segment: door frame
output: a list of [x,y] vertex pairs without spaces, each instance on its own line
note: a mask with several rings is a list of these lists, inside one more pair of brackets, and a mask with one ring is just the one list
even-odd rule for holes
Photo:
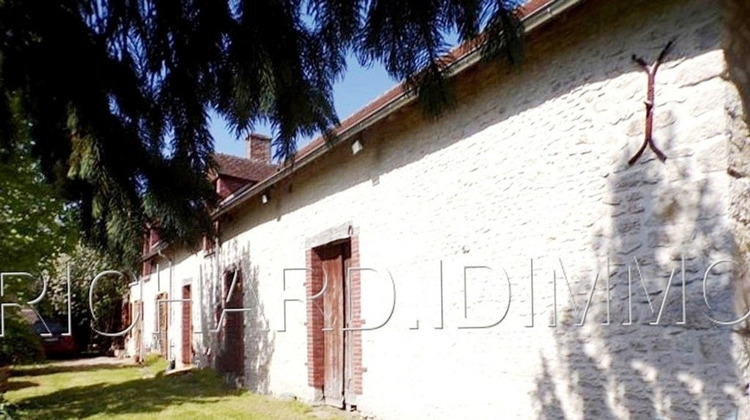
[[[349,329],[362,327],[361,312],[361,292],[359,270],[349,270],[350,267],[359,267],[359,247],[357,235],[349,235],[313,245],[307,248],[307,298],[308,374],[308,382],[316,391],[318,400],[340,407],[352,407],[356,405],[356,396],[362,394],[362,348],[361,331]],[[338,361],[342,374],[342,395],[326,395],[326,368],[325,339],[324,310],[323,277],[321,251],[336,248],[348,247],[348,259],[342,258],[342,276],[337,280],[341,281],[340,298],[343,305],[342,358]],[[353,232],[350,226],[348,233]],[[341,251],[342,256],[347,252]]]
[[160,352],[163,357],[168,360],[170,356],[169,351],[169,345],[168,334],[170,318],[169,317],[169,306],[167,301],[169,297],[168,292],[161,292],[156,295],[155,301],[156,309],[155,317],[157,330],[158,340],[157,340]]
[[344,408],[345,401],[347,377],[348,371],[346,367],[351,355],[348,344],[349,338],[344,329],[349,327],[347,320],[349,303],[346,273],[351,259],[350,244],[348,240],[342,240],[315,249],[321,259],[321,268],[324,272],[324,287],[322,299],[324,348],[324,361],[323,368],[324,372],[323,397],[326,404]]
[[182,286],[182,318],[182,332],[181,355],[181,361],[183,365],[187,366],[192,364],[193,351],[192,340],[193,331],[192,314],[192,291],[191,284],[186,284]]

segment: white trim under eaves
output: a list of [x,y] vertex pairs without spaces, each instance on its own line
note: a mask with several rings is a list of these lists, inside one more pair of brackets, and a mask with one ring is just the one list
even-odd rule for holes
[[[323,144],[295,162],[293,168],[294,173],[299,170],[325,153],[333,147],[355,136],[374,124],[382,120],[394,112],[414,101],[415,97],[409,92],[405,91],[353,125],[337,134],[339,141],[333,145]],[[291,175],[292,171],[288,169],[283,169],[263,181],[241,189],[224,199],[219,205],[219,209],[212,214],[212,218],[217,218],[227,213],[253,197],[266,190],[281,180]],[[523,18],[524,29],[525,33],[529,33],[584,0],[555,0]],[[479,48],[475,48],[451,64],[447,69],[448,76],[453,76],[476,64],[481,58]]]

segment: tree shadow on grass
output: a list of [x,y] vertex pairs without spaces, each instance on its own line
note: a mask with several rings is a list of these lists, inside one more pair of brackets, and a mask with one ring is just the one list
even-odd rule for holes
[[26,388],[39,386],[39,384],[35,382],[30,381],[18,380],[9,380],[7,386],[7,391],[13,391],[22,389]]
[[100,370],[113,370],[127,368],[131,368],[135,365],[129,364],[122,364],[122,365],[103,363],[96,363],[98,364],[84,365],[46,365],[24,366],[13,367],[10,371],[10,377],[28,377],[49,375],[51,374],[81,372],[88,372]]
[[138,379],[116,384],[99,384],[63,389],[46,395],[32,397],[19,401],[17,405],[24,418],[35,419],[70,418],[83,418],[96,415],[112,416],[117,415],[157,413],[171,406],[187,403],[207,404],[217,402],[219,398],[232,395],[239,395],[243,392],[226,387],[220,377],[210,370],[201,370],[177,377],[159,375],[154,378]]

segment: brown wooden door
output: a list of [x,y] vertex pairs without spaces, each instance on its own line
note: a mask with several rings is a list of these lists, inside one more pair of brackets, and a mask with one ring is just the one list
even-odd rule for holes
[[156,300],[158,319],[158,326],[157,330],[159,335],[159,342],[160,352],[165,359],[169,360],[168,335],[168,305],[166,302],[168,296],[167,293],[161,293],[157,295]]
[[323,247],[319,250],[319,254],[326,281],[326,289],[323,296],[324,332],[324,397],[327,404],[343,407],[344,403],[344,397],[347,355],[347,345],[343,329],[346,325],[346,300],[345,275],[350,255],[348,242]]
[[135,343],[135,348],[136,362],[141,363],[143,360],[143,341],[142,337],[143,323],[143,306],[142,301],[136,300],[133,304],[133,310],[132,319],[137,321],[136,325],[132,331],[132,336]]
[[[222,336],[223,343],[219,352],[217,363],[219,372],[224,373],[230,373],[239,378],[243,378],[244,374],[244,316],[245,312],[225,312],[222,328]],[[223,304],[225,309],[236,309],[243,308],[243,279],[242,272],[238,270],[225,273],[224,278],[222,306]]]
[[184,285],[182,291],[182,353],[182,362],[184,365],[188,365],[192,363],[192,337],[193,333],[191,311],[191,285]]

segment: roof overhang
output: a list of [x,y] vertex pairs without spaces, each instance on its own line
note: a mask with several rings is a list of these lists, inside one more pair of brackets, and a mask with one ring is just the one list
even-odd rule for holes
[[[382,96],[387,96],[395,91],[399,92],[395,96],[356,121],[352,124],[336,132],[337,140],[334,144],[325,142],[296,159],[293,166],[281,169],[276,173],[258,183],[240,189],[227,197],[219,204],[219,208],[212,214],[212,218],[217,218],[232,211],[254,197],[263,193],[282,180],[290,176],[319,158],[334,147],[355,137],[371,126],[383,120],[400,109],[414,102],[415,96],[402,85],[398,85]],[[522,17],[525,34],[532,32],[571,8],[586,0],[549,0]],[[480,43],[472,49],[459,57],[449,65],[446,71],[448,77],[454,76],[475,65],[481,60]]]

